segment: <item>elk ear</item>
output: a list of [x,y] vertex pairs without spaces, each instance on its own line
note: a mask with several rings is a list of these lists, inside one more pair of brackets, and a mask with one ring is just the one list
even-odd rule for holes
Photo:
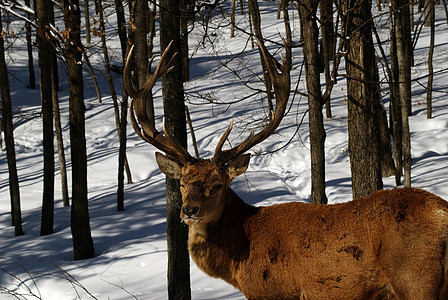
[[244,154],[237,157],[230,162],[227,166],[227,171],[231,180],[242,174],[247,170],[249,163],[250,158],[250,154]]
[[182,165],[175,161],[160,153],[161,152],[156,152],[155,154],[157,163],[161,171],[166,175],[174,179],[180,179],[182,174]]

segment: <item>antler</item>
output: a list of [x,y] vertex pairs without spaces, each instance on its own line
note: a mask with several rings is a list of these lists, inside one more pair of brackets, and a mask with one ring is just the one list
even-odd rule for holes
[[[132,55],[133,47],[132,46],[126,59],[126,61],[123,78],[125,87],[131,99],[130,106],[130,117],[133,128],[139,137],[169,155],[174,159],[178,160],[180,163],[185,164],[193,159],[186,149],[179,144],[165,129],[165,123],[163,123],[163,131],[165,135],[161,134],[155,127],[153,123],[148,117],[146,113],[146,102],[150,92],[158,78],[169,72],[175,67],[170,65],[177,54],[177,52],[172,56],[168,63],[164,64],[166,58],[172,44],[172,41],[162,54],[159,62],[153,75],[148,74],[142,90],[136,91],[131,81],[131,73],[130,60]],[[151,59],[150,65],[154,58],[154,55]]]
[[[217,163],[222,164],[226,164],[234,158],[248,150],[255,145],[261,142],[271,135],[278,127],[283,117],[287,104],[290,92],[290,82],[291,58],[291,49],[287,45],[286,41],[283,38],[283,43],[285,47],[286,57],[281,56],[283,65],[279,64],[275,59],[268,51],[263,44],[257,39],[256,44],[260,49],[273,85],[276,98],[275,110],[272,114],[270,121],[260,132],[255,135],[253,130],[248,138],[240,144],[230,149],[222,150],[223,145],[233,127],[233,120],[221,138],[217,145],[214,156],[212,160]],[[276,70],[279,69],[280,73]]]

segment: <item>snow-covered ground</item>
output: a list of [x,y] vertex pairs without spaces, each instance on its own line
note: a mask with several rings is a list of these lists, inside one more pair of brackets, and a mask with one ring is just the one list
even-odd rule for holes
[[[59,170],[56,175],[56,189],[55,234],[40,238],[40,208],[42,200],[43,175],[42,166],[42,123],[39,117],[40,106],[39,91],[27,89],[27,62],[23,34],[18,34],[24,23],[17,21],[10,25],[16,29],[16,37],[7,54],[15,122],[15,140],[18,169],[20,180],[24,236],[14,237],[14,230],[11,226],[6,152],[0,152],[0,285],[29,299],[167,299],[166,284],[167,255],[166,251],[164,178],[155,163],[153,147],[140,140],[128,126],[128,156],[134,183],[125,186],[125,212],[116,212],[118,143],[112,103],[103,74],[97,71],[103,95],[103,104],[98,103],[90,77],[85,74],[86,132],[88,159],[89,199],[92,234],[95,246],[95,258],[73,262],[71,236],[69,224],[70,208],[62,207]],[[246,34],[238,30],[236,38],[230,38],[230,28],[221,26],[229,21],[216,16],[208,28],[197,24],[190,36],[191,68],[192,80],[186,85],[187,99],[202,157],[210,157],[218,140],[231,120],[235,119],[235,129],[230,138],[233,145],[248,135],[248,127],[255,127],[265,114],[261,95],[245,101],[238,101],[254,92],[249,88],[263,88],[258,51],[252,48]],[[252,158],[248,171],[233,182],[232,187],[247,202],[256,205],[270,205],[287,201],[310,201],[310,163],[307,109],[306,98],[297,93],[291,97],[291,107],[275,135],[253,149],[254,152],[273,151],[284,146],[281,150]],[[434,96],[434,118],[427,121],[425,106],[425,78],[413,83],[413,115],[410,119],[413,157],[412,185],[428,190],[448,200],[448,89],[445,82],[448,78],[448,30],[443,7],[438,7],[436,34]],[[351,200],[351,187],[347,138],[347,112],[344,100],[345,80],[339,80],[332,97],[333,118],[324,120],[327,133],[326,149],[327,195],[331,204]],[[206,276],[191,262],[191,283],[193,299],[244,299],[241,294],[223,281]],[[284,31],[282,21],[276,19],[277,3],[262,1],[260,5],[262,12],[264,36],[279,43]],[[429,40],[429,29],[424,27],[416,46],[414,74],[415,79],[425,74]],[[71,169],[68,124],[67,74],[61,70],[61,108],[69,171]],[[303,60],[301,48],[293,48],[292,85],[304,93],[304,74],[299,78]],[[158,126],[161,127],[161,90],[159,82],[154,89]],[[298,41],[297,10],[290,8],[294,40]],[[386,39],[388,29],[384,15],[377,20],[380,34]],[[237,15],[237,25],[247,30],[247,16]],[[120,52],[116,41],[111,40],[111,54],[118,56]],[[102,58],[96,54],[91,61],[101,69]],[[394,178],[385,178],[385,187],[394,187]],[[121,87],[121,76],[115,75],[116,90]],[[271,53],[280,50],[278,46],[267,43]],[[209,39],[201,40],[207,28]],[[388,94],[384,93],[384,102],[387,108]],[[208,103],[206,96],[218,103]],[[229,106],[224,103],[236,102]]]

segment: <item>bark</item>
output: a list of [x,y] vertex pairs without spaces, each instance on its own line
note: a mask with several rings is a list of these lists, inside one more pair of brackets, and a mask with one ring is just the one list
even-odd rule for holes
[[[25,24],[26,35],[27,47],[28,59],[29,79],[29,83],[28,87],[32,89],[35,89],[35,73],[33,59],[33,51],[32,34],[32,30],[31,26],[27,21]],[[25,0],[25,4],[26,6],[31,8],[31,5],[30,0]],[[30,17],[30,15],[27,16]]]
[[[322,49],[321,47],[323,62],[325,78],[325,82],[327,87],[332,84],[331,80],[330,69],[330,61],[334,61],[335,43],[334,25],[333,18],[333,2],[330,0],[321,0],[319,4],[320,12],[321,23]],[[330,101],[329,97],[325,103],[326,111],[326,118],[332,118],[331,108]]]
[[[178,180],[167,178],[166,181],[167,205],[167,232],[168,254],[168,299],[191,299],[189,268],[189,257],[187,249],[188,230],[187,227],[182,225],[179,219],[182,199]],[[162,77],[162,89],[165,118],[166,127],[169,133],[185,147],[187,146],[184,98],[182,71],[182,62],[178,55],[173,62],[175,69]],[[179,19],[174,16],[179,16],[179,0],[160,0],[160,42],[162,52],[172,40],[173,42],[170,55],[176,52],[180,52],[180,26]]]
[[[110,66],[110,62],[107,47],[105,33],[105,25],[103,9],[102,2],[101,0],[97,0],[97,4],[99,15],[100,36],[101,40],[101,47],[103,52],[106,74],[106,78],[113,102],[114,109],[115,113],[115,121],[119,139],[120,141],[120,151],[121,151],[121,139],[122,133],[121,134],[122,127],[121,129],[120,113],[119,108],[118,99],[113,82]],[[120,152],[119,153],[118,176],[117,203],[117,211],[124,211],[124,167],[130,175],[130,171],[127,159],[125,153],[120,155]],[[132,182],[132,179],[128,175],[128,180]]]
[[397,52],[399,92],[400,106],[401,110],[402,138],[403,166],[404,176],[404,187],[411,187],[411,167],[412,163],[411,150],[411,143],[410,136],[409,121],[408,117],[411,111],[410,98],[411,100],[410,76],[411,60],[410,45],[411,41],[410,36],[409,11],[408,2],[407,0],[391,0],[395,18],[395,31]]
[[381,167],[379,159],[380,155],[377,118],[378,110],[378,104],[380,103],[378,77],[376,62],[374,58],[375,54],[372,37],[372,22],[370,1],[366,0],[360,1],[347,0],[345,8],[346,17],[345,22],[349,38],[346,62],[348,102],[349,149],[352,178],[352,190],[354,198],[362,197],[370,194],[377,190],[382,188]]
[[126,20],[125,17],[123,4],[122,0],[115,0],[115,9],[117,18],[118,28],[118,32],[122,54],[123,62],[125,61],[127,46]]
[[64,0],[63,3],[65,29],[68,34],[65,44],[65,52],[67,65],[70,115],[69,113],[72,168],[72,197],[71,220],[71,229],[73,240],[74,260],[78,260],[90,258],[94,257],[94,250],[93,241],[91,235],[88,205],[87,174],[87,159],[85,133],[85,111],[83,89],[82,62],[82,54],[83,48],[80,37],[80,21],[79,0]]
[[[67,174],[65,153],[62,130],[62,126],[61,122],[58,95],[59,85],[58,66],[56,52],[54,48],[52,48],[51,57],[51,70],[52,92],[53,111],[54,119],[54,124],[56,135],[59,161],[61,181],[62,199],[64,207],[70,206],[69,198]],[[51,17],[51,23],[54,24],[54,8],[50,10]]]
[[89,4],[89,0],[84,0],[84,13],[85,25],[86,33],[85,31],[86,39],[86,44],[90,44],[91,42],[91,33],[90,21]]
[[316,17],[318,1],[312,0],[301,0],[299,3],[299,11],[303,33],[306,77],[306,81],[308,93],[310,142],[311,166],[311,203],[322,204],[327,204],[327,198],[325,192],[325,141],[326,135],[324,127],[322,110],[323,102],[320,86],[320,81],[319,62],[320,56],[318,52],[318,37],[319,33],[316,21]]
[[52,4],[50,0],[36,0],[36,11],[38,23],[37,41],[38,49],[40,89],[42,110],[43,128],[44,176],[43,177],[43,196],[41,220],[41,235],[53,234],[54,214],[54,145],[53,122],[53,107],[52,84],[52,52],[51,35],[49,31],[51,16]]
[[[261,18],[258,4],[257,0],[248,0],[249,13],[251,17],[253,30],[256,37],[258,37],[260,42],[263,43],[262,35],[261,22]],[[262,66],[265,85],[266,89],[268,105],[268,110],[269,112],[273,111],[273,106],[272,102],[273,96],[271,89],[272,85],[269,75],[267,71],[265,63],[262,56],[261,50],[259,50],[260,58]]]
[[[2,118],[2,122],[1,126],[4,131],[7,161],[8,167],[11,210],[12,224],[15,228],[15,235],[18,236],[23,235],[21,212],[20,197],[19,183],[17,170],[14,144],[12,103],[10,94],[8,72],[5,57],[4,38],[2,34],[0,34],[0,91]],[[1,10],[0,11],[0,32],[3,32]]]
[[432,118],[432,97],[433,75],[433,58],[435,39],[435,9],[434,0],[428,2],[428,7],[425,9],[429,10],[430,33],[430,43],[428,57],[428,72],[427,93],[426,97],[427,109],[427,117],[428,119]]

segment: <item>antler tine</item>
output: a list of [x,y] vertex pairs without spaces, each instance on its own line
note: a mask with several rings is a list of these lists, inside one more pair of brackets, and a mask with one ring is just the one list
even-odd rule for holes
[[[218,163],[225,164],[232,160],[232,159],[248,150],[255,145],[261,142],[271,135],[278,127],[285,112],[290,92],[291,50],[284,39],[283,39],[286,55],[282,59],[282,64],[278,63],[276,59],[270,54],[262,42],[258,38],[256,43],[261,52],[274,88],[274,93],[276,97],[276,101],[275,110],[272,114],[270,122],[258,133],[254,135],[253,129],[249,137],[240,144],[230,149],[224,151],[221,149],[224,142],[227,138],[233,125],[233,121],[222,137],[219,142],[212,160]],[[277,71],[278,68],[280,72]]]
[[160,150],[165,152],[173,158],[184,164],[192,160],[192,158],[185,148],[180,145],[176,140],[165,131],[165,135],[161,134],[155,127],[153,123],[148,117],[146,113],[146,100],[157,79],[169,72],[173,69],[172,62],[177,53],[172,56],[168,63],[164,64],[164,62],[172,44],[172,41],[166,48],[161,57],[156,69],[152,75],[148,74],[142,90],[136,91],[131,81],[130,58],[132,54],[133,46],[130,50],[126,62],[124,73],[124,83],[129,95],[132,99],[130,105],[130,117],[132,125],[135,131],[140,138],[156,147]]

